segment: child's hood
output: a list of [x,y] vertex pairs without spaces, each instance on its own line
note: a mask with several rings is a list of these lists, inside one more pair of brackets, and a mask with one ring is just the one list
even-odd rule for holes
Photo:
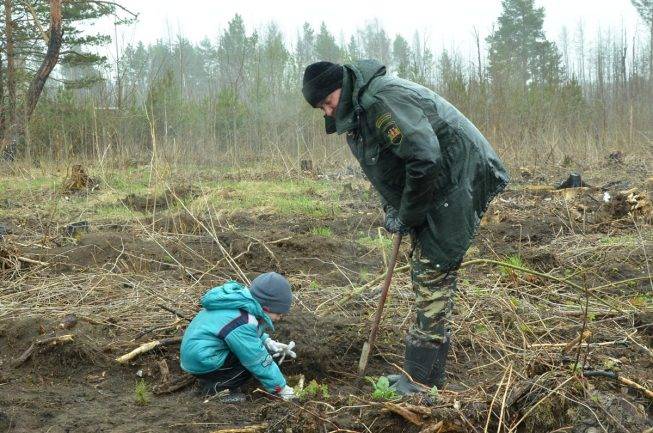
[[208,310],[214,310],[238,309],[243,310],[253,315],[258,318],[262,318],[269,329],[274,331],[274,327],[270,318],[263,310],[259,302],[254,299],[247,287],[235,281],[229,281],[223,285],[211,289],[202,296],[201,303],[202,307]]

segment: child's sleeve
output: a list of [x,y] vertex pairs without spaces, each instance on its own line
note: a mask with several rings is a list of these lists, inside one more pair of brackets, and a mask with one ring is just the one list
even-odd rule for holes
[[234,329],[225,337],[225,341],[230,349],[239,360],[243,366],[253,374],[261,383],[266,390],[271,393],[277,393],[286,386],[286,381],[278,366],[262,343],[262,336],[259,337],[256,326],[251,324],[245,324]]

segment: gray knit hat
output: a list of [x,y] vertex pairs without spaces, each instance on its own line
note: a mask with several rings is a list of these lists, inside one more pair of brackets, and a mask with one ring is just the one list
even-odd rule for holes
[[275,272],[269,272],[260,275],[253,280],[250,287],[250,291],[253,297],[260,303],[262,307],[266,307],[269,312],[280,314],[285,314],[289,312],[292,302],[291,286],[287,279],[281,275]]

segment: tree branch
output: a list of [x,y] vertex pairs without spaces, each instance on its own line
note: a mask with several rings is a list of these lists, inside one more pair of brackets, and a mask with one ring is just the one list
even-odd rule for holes
[[111,5],[117,7],[125,12],[129,13],[131,15],[135,18],[137,18],[138,14],[131,11],[117,2],[102,0],[64,0],[64,2],[69,3],[91,3],[105,5]]
[[47,33],[38,20],[36,12],[33,7],[29,2],[23,0],[22,2],[24,5],[29,11],[32,16],[33,20],[41,35],[47,46],[48,43],[49,45],[49,39]]
[[51,7],[50,16],[50,33],[48,47],[46,54],[35,76],[30,84],[27,94],[25,106],[25,120],[21,123],[26,124],[29,120],[43,89],[45,83],[51,72],[57,64],[62,41],[62,0],[50,0]]

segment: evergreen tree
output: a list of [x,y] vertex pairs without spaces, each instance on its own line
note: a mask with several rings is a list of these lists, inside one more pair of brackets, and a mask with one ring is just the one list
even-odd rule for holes
[[543,84],[556,85],[560,82],[561,76],[560,56],[554,43],[547,40],[543,32],[544,8],[534,8],[534,0],[502,0],[503,11],[498,20],[498,28],[486,39],[489,44],[489,68],[491,77],[496,83],[509,81],[517,85],[525,87],[532,84]]
[[375,59],[379,61],[390,68],[392,67],[391,42],[385,31],[381,26],[378,20],[375,20],[367,24],[363,30],[359,30],[358,33],[363,49],[364,55],[366,58]]
[[392,56],[397,75],[403,78],[408,78],[410,69],[411,55],[411,49],[407,41],[401,35],[397,35],[393,43],[393,47]]
[[283,37],[277,25],[273,23],[267,27],[263,42],[260,48],[261,52],[261,67],[263,80],[269,93],[273,95],[278,95],[282,91],[286,75],[285,71],[290,55],[284,44]]
[[296,48],[295,57],[298,70],[303,72],[305,67],[316,60],[315,51],[315,34],[312,26],[308,23],[304,23],[300,34],[299,34]]
[[320,27],[320,31],[316,37],[315,44],[315,56],[322,61],[330,61],[336,63],[342,62],[342,54],[340,49],[336,43],[335,38],[329,31],[324,22],[323,21]]
[[221,82],[228,83],[234,95],[238,94],[246,80],[247,73],[251,71],[249,64],[252,60],[258,37],[255,33],[250,37],[247,36],[243,20],[241,16],[237,14],[228,24],[228,29],[224,32],[220,38],[218,48],[219,67]]

